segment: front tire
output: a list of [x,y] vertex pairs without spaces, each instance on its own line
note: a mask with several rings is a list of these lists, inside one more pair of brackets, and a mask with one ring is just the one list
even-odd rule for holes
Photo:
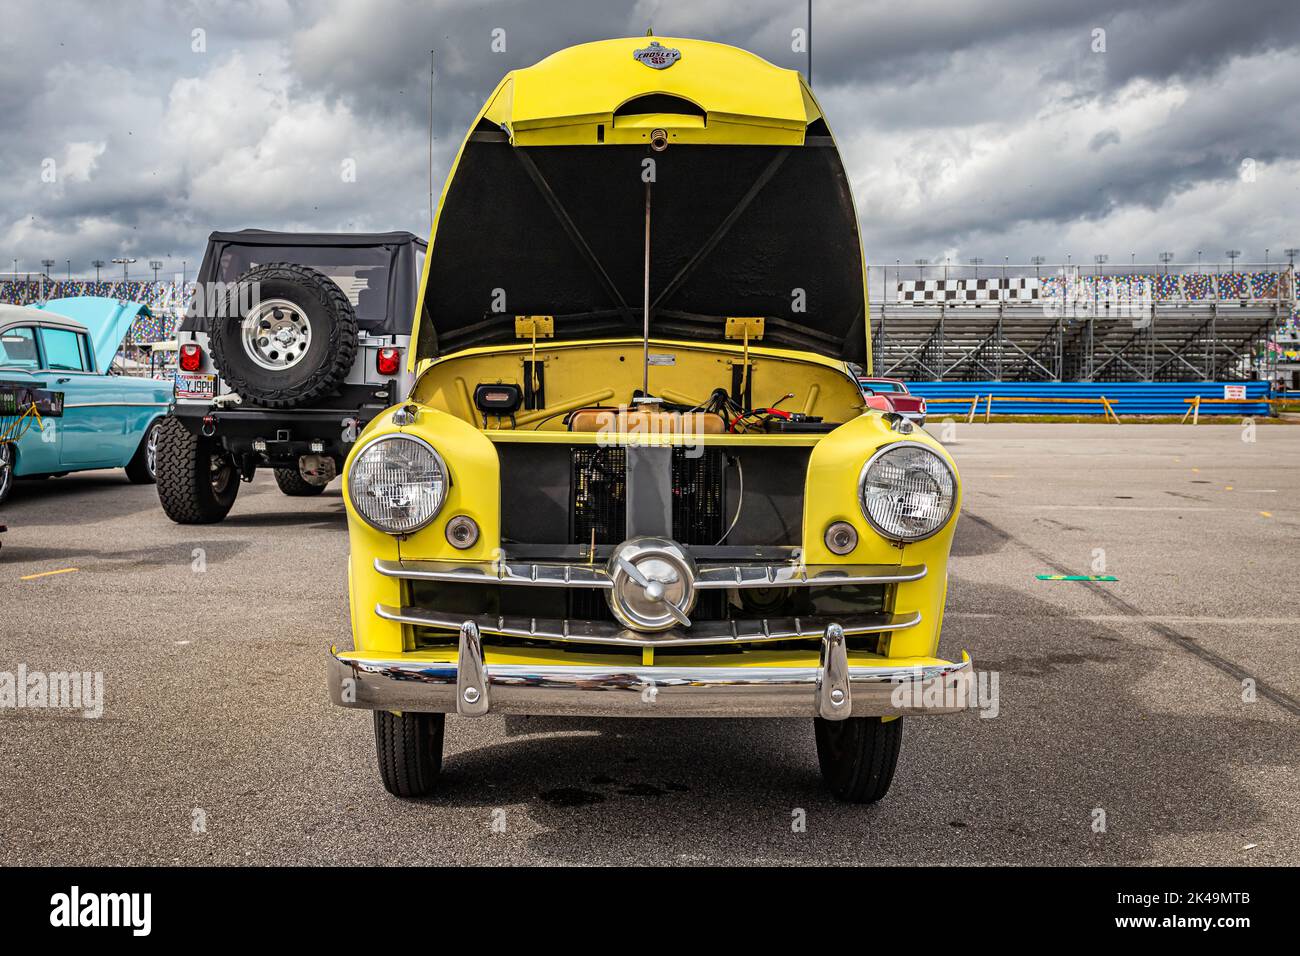
[[298,468],[275,468],[274,473],[276,482],[280,490],[284,495],[292,497],[309,497],[321,494],[325,490],[326,485],[312,484],[303,478]]
[[162,420],[156,420],[147,427],[136,451],[124,470],[129,480],[135,484],[154,484],[156,479],[157,444]]
[[157,441],[156,476],[160,502],[167,516],[178,524],[207,524],[219,522],[225,518],[233,504],[239,489],[240,477],[233,462],[224,453],[216,442],[191,432],[177,419],[169,417],[161,425]]
[[374,711],[374,723],[377,755],[381,779],[386,790],[395,796],[406,798],[424,797],[434,792],[441,769],[445,724],[445,715],[441,713],[393,713],[386,711]]
[[8,442],[0,442],[0,504],[4,503],[8,498],[12,490],[14,482],[14,462],[15,456],[13,444]]
[[851,717],[837,722],[814,717],[817,752],[823,780],[837,799],[854,803],[872,803],[884,797],[890,787],[897,763],[902,737],[902,718],[884,721],[879,717]]

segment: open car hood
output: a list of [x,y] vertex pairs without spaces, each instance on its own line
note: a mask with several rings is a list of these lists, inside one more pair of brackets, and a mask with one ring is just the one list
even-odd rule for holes
[[81,296],[53,299],[34,307],[77,321],[85,326],[92,342],[97,369],[102,372],[107,370],[131,327],[140,315],[148,316],[152,314],[147,304],[135,302],[124,302],[112,297]]
[[[553,315],[556,339],[623,338],[642,334],[647,190],[642,174],[651,159],[655,181],[649,185],[650,233],[649,293],[651,337],[723,341],[727,317],[764,317],[764,345],[804,350],[867,365],[867,311],[860,238],[849,183],[818,106],[800,76],[738,49],[702,41],[640,38],[585,44],[508,75],[489,100],[457,158],[438,209],[424,278],[416,357],[429,359],[465,348],[516,341],[516,316]],[[653,41],[679,54],[669,68],[648,68],[635,54]],[[668,146],[658,153],[648,146],[653,129],[668,132]]]

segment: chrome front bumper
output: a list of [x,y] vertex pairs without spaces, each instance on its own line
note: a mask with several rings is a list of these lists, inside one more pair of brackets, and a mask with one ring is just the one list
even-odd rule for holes
[[437,663],[398,659],[358,659],[331,650],[329,683],[332,701],[340,706],[376,710],[458,713],[467,717],[493,713],[540,715],[671,717],[821,717],[834,720],[855,716],[890,716],[952,713],[972,706],[974,676],[971,661],[923,665],[849,666],[843,630],[831,624],[823,634],[820,663],[815,667],[759,667],[593,666],[486,664],[477,625],[468,621],[461,626],[457,663]]

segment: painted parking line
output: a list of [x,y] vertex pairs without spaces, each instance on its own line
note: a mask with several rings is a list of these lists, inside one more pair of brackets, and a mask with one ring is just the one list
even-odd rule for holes
[[[1300,617],[1223,617],[1191,615],[1053,614],[1049,617],[1053,621],[1066,620],[1079,622],[1112,624],[1116,623],[1206,625],[1241,627],[1257,626],[1262,627],[1300,627]],[[994,620],[1017,618],[1023,619],[1023,615],[1014,613],[953,611],[945,613],[945,618],[985,619]]]
[[61,569],[42,572],[19,577],[22,581],[33,580],[50,576],[75,572],[79,570],[78,568],[65,568]]
[[1149,506],[1122,506],[1100,505],[1060,504],[1049,505],[1029,505],[1024,507],[1037,510],[1071,510],[1094,511],[1126,511],[1149,512],[1199,512],[1224,511],[1229,509],[1217,507]]

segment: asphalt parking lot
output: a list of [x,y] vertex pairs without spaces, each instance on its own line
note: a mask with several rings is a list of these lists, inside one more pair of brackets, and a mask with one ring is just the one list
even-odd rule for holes
[[[318,500],[282,498],[269,476],[243,488],[229,520],[215,527],[179,527],[163,517],[153,488],[129,485],[119,471],[19,484],[0,517],[9,527],[0,550],[0,669],[103,671],[106,709],[97,721],[59,711],[0,710],[0,864],[543,863],[1300,864],[1300,618],[1293,566],[1300,534],[1300,427],[1261,427],[1247,443],[1239,426],[960,424],[931,430],[949,444],[966,482],[942,646],[949,657],[967,648],[979,667],[999,674],[1000,713],[906,719],[902,756],[890,795],[870,808],[835,804],[820,787],[810,721],[449,719],[443,789],[434,799],[405,803],[385,794],[376,776],[370,715],[333,708],[324,688],[325,648],[349,643],[343,507],[337,482]],[[1101,559],[1116,583],[1038,581],[1035,574],[1094,573]],[[791,831],[798,810],[806,810],[806,831]]]

